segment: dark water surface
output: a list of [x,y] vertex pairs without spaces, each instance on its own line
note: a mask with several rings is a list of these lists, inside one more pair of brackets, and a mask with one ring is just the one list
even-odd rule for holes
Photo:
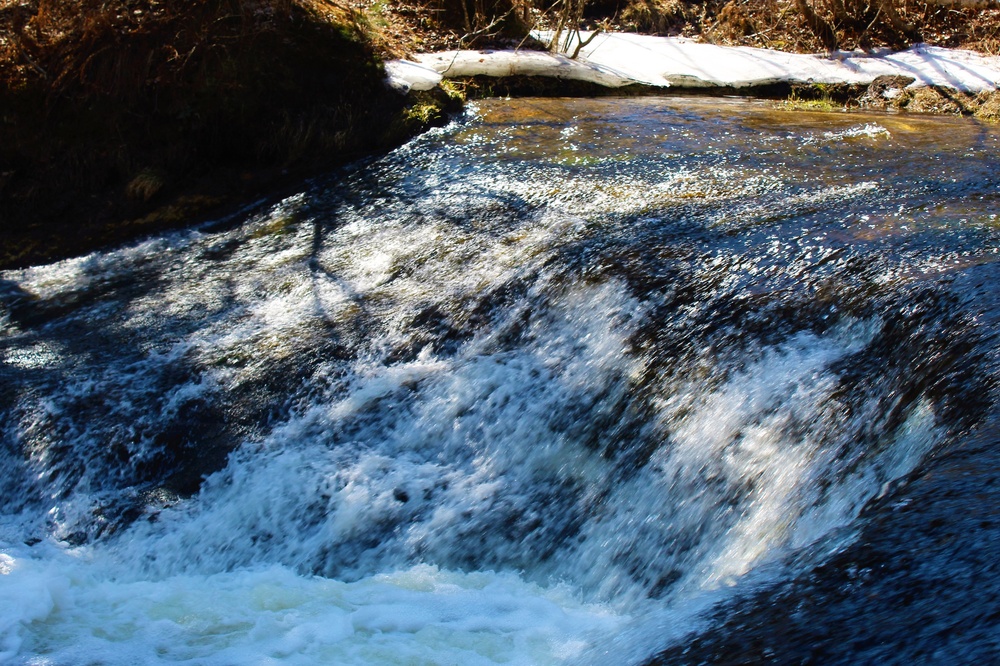
[[791,112],[744,100],[641,99],[481,101],[467,116],[378,160],[303,185],[301,193],[232,220],[61,263],[0,274],[0,659],[23,664],[236,663],[759,663],[978,663],[995,657],[998,649],[997,372],[1000,130],[965,119]]

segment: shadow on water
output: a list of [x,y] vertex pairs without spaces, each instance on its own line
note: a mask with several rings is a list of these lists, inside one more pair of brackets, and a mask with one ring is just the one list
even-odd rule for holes
[[[220,366],[232,369],[254,362],[253,357],[206,358],[190,340],[199,330],[242,311],[233,278],[214,282],[212,297],[182,313],[154,305],[183,259],[168,248],[158,258],[154,253],[137,261],[102,257],[82,260],[72,283],[43,298],[7,278],[0,282],[0,320],[7,328],[0,340],[0,409],[3,423],[4,510],[13,513],[31,505],[53,503],[60,508],[54,519],[61,525],[48,527],[70,544],[110,535],[138,517],[152,497],[186,496],[197,492],[203,477],[223,467],[230,452],[241,442],[261,437],[274,422],[284,419],[316,365],[333,354],[341,354],[334,337],[315,336],[313,349],[282,359],[272,359],[255,370],[250,378],[230,387],[213,386],[207,372]],[[226,259],[243,241],[223,234],[216,243],[209,243],[198,260],[209,265]],[[88,506],[69,509],[74,496],[87,498]]]
[[[857,664],[977,663],[994,658],[1000,649],[996,631],[1000,616],[996,609],[1000,517],[995,508],[1000,500],[1000,415],[996,410],[1000,354],[998,335],[1000,300],[991,285],[1000,279],[1000,265],[993,263],[968,268],[947,281],[946,293],[910,294],[886,320],[885,328],[896,333],[845,365],[842,383],[877,381],[891,385],[884,393],[890,419],[904,402],[921,393],[931,397],[952,433],[946,444],[890,492],[884,492],[863,510],[856,539],[816,566],[808,566],[794,577],[751,589],[711,613],[712,630],[683,638],[646,663],[652,665],[723,663],[728,664],[787,663]],[[865,446],[872,446],[877,436],[875,425]]]
[[[329,210],[345,203],[337,193],[325,204],[322,184],[310,190],[314,216],[300,221],[295,213],[279,223],[285,227],[311,226],[311,240],[304,266],[314,302],[305,338],[290,342],[289,353],[254,353],[252,339],[219,358],[199,345],[198,336],[218,324],[223,329],[236,326],[253,304],[238,293],[242,287],[238,254],[252,238],[231,223],[203,231],[202,241],[153,241],[163,247],[96,255],[70,264],[71,275],[44,297],[31,292],[14,278],[0,281],[0,321],[6,330],[0,340],[0,415],[2,422],[5,511],[16,512],[28,506],[55,505],[58,526],[49,526],[59,538],[73,544],[111,535],[141,515],[146,505],[196,493],[204,477],[224,467],[229,454],[241,443],[258,440],[300,406],[309,404],[311,394],[329,389],[323,381],[311,381],[318,367],[355,357],[382,325],[367,303],[337,272],[323,266],[323,241],[342,224]],[[509,302],[514,294],[471,294],[461,313],[429,304],[411,313],[410,335],[384,357],[387,364],[410,361],[429,343],[442,353],[454,352],[485,324],[499,301]],[[435,215],[459,226],[483,224],[485,218],[524,215],[529,206],[517,197],[499,195],[480,201],[479,218],[470,218],[468,209],[444,198],[420,215]],[[166,298],[171,289],[193,294],[204,288],[195,275],[221,273],[223,278],[210,280],[212,295],[192,296],[193,302],[180,310]],[[349,320],[333,320],[322,295],[331,289],[353,303]],[[215,386],[210,374],[243,372],[235,385]],[[388,281],[404,278],[409,268],[401,265]],[[527,286],[504,285],[500,290],[523,293]],[[427,196],[427,186],[419,186],[413,196]]]
[[980,663],[994,659],[1000,647],[996,632],[1000,617],[996,610],[998,563],[995,555],[1000,545],[1000,523],[995,508],[1000,500],[1000,454],[996,445],[1000,432],[995,414],[947,456],[927,466],[910,480],[905,491],[873,506],[864,515],[863,527],[854,543],[818,566],[790,580],[732,602],[712,615],[713,630],[682,640],[647,663],[652,665],[795,663],[849,664]]
[[[93,497],[92,522],[82,521],[86,532],[72,530],[63,536],[72,544],[112,532],[141,514],[145,494],[161,489],[171,493],[190,493],[197,489],[197,477],[224,462],[231,420],[220,405],[196,398],[179,400],[178,388],[197,383],[202,369],[188,354],[167,352],[149,337],[144,325],[131,326],[127,312],[133,302],[156,292],[160,271],[148,266],[108,281],[97,281],[42,299],[10,281],[4,281],[2,302],[13,330],[0,343],[7,355],[0,369],[4,387],[4,443],[7,467],[23,466],[23,473],[16,476],[7,468],[5,478],[23,478],[19,492],[5,494],[8,512],[26,504],[64,500],[79,492]],[[157,330],[183,331],[187,322],[163,315],[153,324]],[[42,356],[33,359],[24,349],[42,350]]]

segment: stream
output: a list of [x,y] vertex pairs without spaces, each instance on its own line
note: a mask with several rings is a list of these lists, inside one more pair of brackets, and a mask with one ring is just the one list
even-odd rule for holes
[[1000,466],[997,388],[1000,317],[1000,129],[962,118],[791,111],[748,99],[646,98],[489,100],[392,152],[309,181],[283,200],[257,202],[230,218],[54,264],[0,273],[0,662],[15,664],[447,664],[978,663],[1000,654]]

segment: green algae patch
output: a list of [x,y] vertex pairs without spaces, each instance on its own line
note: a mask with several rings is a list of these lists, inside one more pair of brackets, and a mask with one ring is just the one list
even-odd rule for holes
[[782,105],[786,109],[791,110],[814,111],[830,113],[845,110],[847,107],[843,104],[830,99],[807,99],[791,98],[784,101]]

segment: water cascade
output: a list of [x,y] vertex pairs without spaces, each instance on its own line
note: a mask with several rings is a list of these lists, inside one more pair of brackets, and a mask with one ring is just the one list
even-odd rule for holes
[[461,118],[383,157],[303,184],[301,192],[202,227],[47,266],[0,274],[0,656],[23,664],[641,663],[669,645],[713,630],[708,610],[813,569],[856,541],[872,507],[904,498],[910,478],[961,443],[993,408],[995,324],[982,314],[997,258],[1000,132],[960,119],[789,113],[753,102],[651,99],[482,101]]

